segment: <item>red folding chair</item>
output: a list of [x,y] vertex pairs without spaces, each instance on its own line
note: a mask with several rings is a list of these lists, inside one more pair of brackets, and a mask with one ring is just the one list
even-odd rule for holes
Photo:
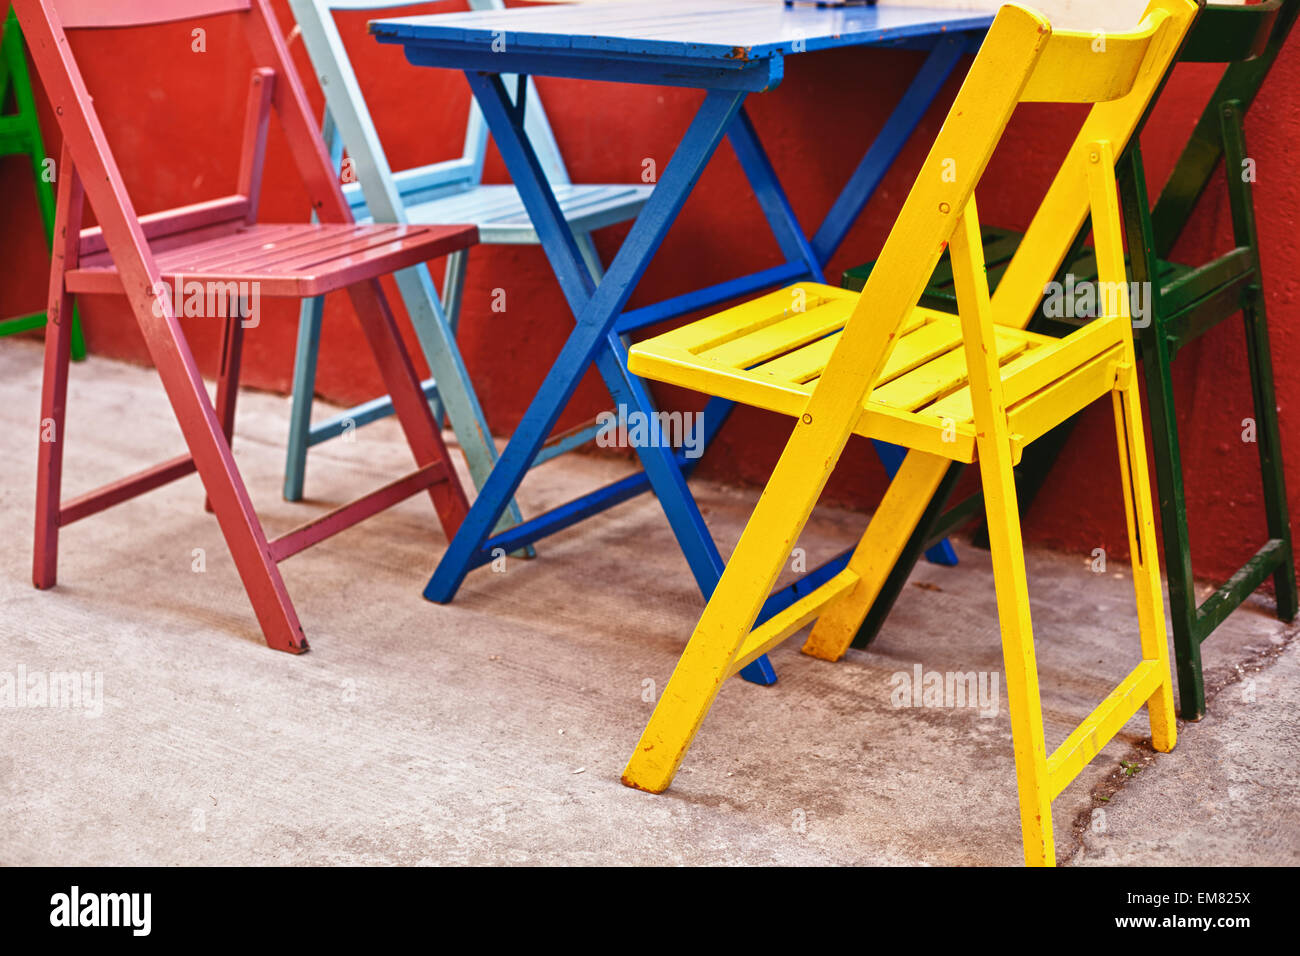
[[[300,653],[309,647],[278,569],[278,562],[418,492],[427,489],[448,538],[454,534],[468,509],[466,499],[377,277],[471,246],[478,238],[473,226],[354,225],[267,0],[17,0],[14,6],[63,134],[45,355],[33,581],[39,589],[55,585],[59,528],[197,470],[266,639],[274,649]],[[230,453],[248,290],[270,297],[313,297],[346,287],[418,467],[413,473],[273,540],[268,540]],[[64,30],[150,25],[219,14],[239,15],[254,59],[237,192],[227,197],[137,217]],[[108,292],[127,296],[188,446],[188,453],[65,503],[60,494],[73,295]],[[320,224],[259,224],[257,210],[271,110],[277,114]],[[210,399],[170,298],[178,280],[207,289],[207,302],[226,320],[215,405]],[[99,221],[99,228],[81,228],[86,198]]]

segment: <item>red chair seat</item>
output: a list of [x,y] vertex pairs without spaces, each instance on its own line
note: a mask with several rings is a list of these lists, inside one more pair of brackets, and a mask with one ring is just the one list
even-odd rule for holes
[[[165,283],[172,284],[179,278],[187,282],[258,282],[260,294],[273,297],[314,297],[464,249],[477,241],[477,227],[466,225],[244,224],[215,235],[211,229],[160,238],[150,245]],[[66,273],[68,291],[75,293],[121,293],[121,282],[109,251],[99,251],[82,259],[79,267]]]

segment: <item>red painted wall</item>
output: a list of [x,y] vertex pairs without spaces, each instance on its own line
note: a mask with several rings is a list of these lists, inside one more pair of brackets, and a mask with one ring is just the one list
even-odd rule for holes
[[[73,43],[140,213],[222,195],[232,190],[237,172],[236,140],[250,63],[231,22],[209,21],[206,53],[191,53],[189,24],[75,36]],[[800,218],[811,229],[820,219],[919,64],[920,54],[902,51],[840,51],[787,61],[788,76],[778,91],[751,98],[749,107]],[[1177,387],[1196,568],[1202,575],[1225,576],[1264,539],[1256,447],[1241,440],[1242,420],[1252,414],[1241,324],[1229,321],[1183,352],[1177,364]],[[537,247],[480,247],[471,254],[461,336],[464,356],[494,432],[510,433],[570,328],[570,318],[544,256]],[[1289,163],[1300,147],[1300,114],[1293,91],[1300,85],[1300,36],[1293,36],[1249,116],[1246,135],[1258,172],[1256,194],[1292,511],[1300,514],[1300,433],[1291,425],[1300,395],[1300,240],[1296,225],[1299,186]],[[636,181],[647,157],[663,169],[702,95],[693,91],[540,79],[539,86],[574,181]],[[728,146],[723,146],[631,301],[638,305],[779,262],[779,255]],[[396,168],[458,154],[470,96],[460,74],[410,67],[398,48],[379,45],[364,35],[364,14],[339,17],[391,161]],[[1113,556],[1127,552],[1109,406],[1091,406],[1026,525],[1031,539],[1084,553],[1103,546]],[[1019,111],[979,193],[984,221],[1023,229],[1083,115],[1077,110],[1032,105]],[[10,265],[0,286],[0,315],[38,308],[44,297],[47,266],[29,174],[22,161],[6,159],[0,165],[8,212],[0,239],[0,260]],[[875,256],[957,86],[953,81],[894,167],[827,274]],[[758,485],[766,478],[789,430],[787,420],[742,408],[732,419],[700,472],[712,478]],[[1180,66],[1143,136],[1153,192],[1169,170],[1219,73],[1214,67]],[[352,403],[380,391],[375,372],[344,297],[334,296],[327,307],[318,390],[330,400]],[[246,339],[245,384],[284,393],[290,383],[297,311],[293,303],[267,304],[261,327]],[[148,355],[123,302],[97,296],[81,303],[92,353],[146,363]],[[827,491],[825,500],[872,508],[883,490],[885,475],[864,442],[855,440]],[[302,221],[309,210],[279,131],[272,134],[262,218]],[[1216,192],[1206,198],[1176,253],[1189,258],[1206,256],[1231,244],[1227,201]],[[186,324],[205,374],[216,371],[218,323],[194,319]],[[581,388],[561,426],[587,421],[608,402],[594,375]],[[293,48],[316,109],[323,103],[300,42]],[[699,397],[662,387],[665,406],[698,408]],[[614,227],[597,236],[607,262],[627,227]],[[46,148],[57,157],[58,126],[45,108]],[[495,150],[486,166],[489,183],[507,180]],[[506,290],[506,312],[491,311],[493,289]],[[275,3],[285,33],[293,23],[286,2]]]

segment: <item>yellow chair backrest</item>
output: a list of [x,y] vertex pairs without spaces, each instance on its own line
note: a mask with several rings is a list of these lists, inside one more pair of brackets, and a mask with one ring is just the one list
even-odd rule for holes
[[[1135,31],[1110,35],[1055,31],[1041,14],[1013,3],[1001,7],[896,221],[821,381],[830,388],[861,388],[864,396],[883,370],[903,319],[916,304],[939,259],[966,215],[974,216],[974,191],[1017,105],[1026,102],[1094,103],[992,300],[997,323],[1023,328],[1047,285],[1059,268],[1099,192],[1090,190],[1089,168],[1097,165],[1096,147],[1100,142],[1113,157],[1123,151],[1157,90],[1199,8],[1198,0],[1152,0]],[[1113,159],[1105,163],[1104,177],[1114,195]]]

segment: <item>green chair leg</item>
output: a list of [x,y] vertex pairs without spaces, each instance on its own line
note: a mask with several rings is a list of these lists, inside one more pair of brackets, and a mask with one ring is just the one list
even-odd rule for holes
[[[1276,551],[1274,577],[1278,616],[1285,621],[1293,621],[1297,612],[1297,581],[1284,470],[1265,303],[1258,259],[1259,244],[1253,203],[1249,184],[1242,175],[1228,175],[1235,243],[1240,248],[1249,248],[1254,258],[1254,281],[1245,287],[1242,306],[1256,426],[1256,442],[1260,461],[1269,545]],[[1243,127],[1245,107],[1238,98],[1224,104],[1221,116],[1225,169],[1242,170],[1247,156]],[[1294,19],[1300,3],[1293,3],[1291,12]]]
[[1252,302],[1244,311],[1256,419],[1260,426],[1257,435],[1257,444],[1263,480],[1268,533],[1271,541],[1285,542],[1285,557],[1279,560],[1274,578],[1278,618],[1288,622],[1295,620],[1298,609],[1297,574],[1293,547],[1272,376],[1272,365],[1262,291],[1256,286],[1251,292]]

